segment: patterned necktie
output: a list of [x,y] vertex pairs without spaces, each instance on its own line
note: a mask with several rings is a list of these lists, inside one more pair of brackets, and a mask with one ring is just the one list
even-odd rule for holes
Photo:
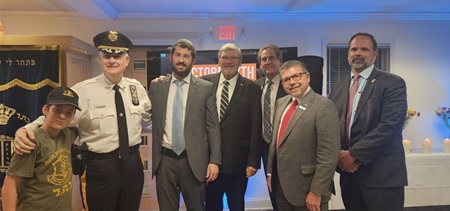
[[222,120],[224,114],[228,106],[229,102],[229,95],[228,91],[229,81],[224,81],[221,95],[220,112],[220,120]]
[[178,155],[180,155],[185,149],[184,133],[183,108],[183,91],[182,87],[185,81],[181,80],[176,80],[175,83],[177,87],[173,102],[172,128],[172,150]]
[[356,74],[353,78],[353,82],[349,92],[349,95],[347,113],[345,127],[345,136],[348,146],[350,146],[350,138],[349,133],[350,135],[349,129],[353,108],[353,106],[354,98],[356,94],[359,87],[359,78],[360,76]]
[[266,143],[270,143],[272,139],[272,133],[271,114],[270,108],[271,98],[270,100],[271,92],[271,87],[273,83],[271,80],[268,80],[267,83],[267,88],[264,97],[263,120],[263,124],[264,132],[263,137]]
[[120,87],[116,84],[113,88],[115,91],[115,101],[117,117],[118,128],[119,138],[119,155],[123,160],[127,160],[129,157],[129,141],[127,128],[126,117],[124,106],[123,99],[120,92]]
[[279,147],[282,138],[289,122],[295,111],[298,104],[298,101],[296,100],[294,100],[290,107],[286,112],[282,120],[282,124],[281,124],[278,138],[277,147]]

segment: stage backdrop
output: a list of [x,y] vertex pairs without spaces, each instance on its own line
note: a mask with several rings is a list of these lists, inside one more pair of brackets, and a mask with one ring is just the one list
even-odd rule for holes
[[41,109],[45,103],[47,94],[54,88],[61,86],[60,67],[60,46],[0,46],[0,141],[1,145],[0,170],[3,171],[9,166],[12,150],[11,141],[13,140],[15,131],[20,127],[32,121],[42,114]]

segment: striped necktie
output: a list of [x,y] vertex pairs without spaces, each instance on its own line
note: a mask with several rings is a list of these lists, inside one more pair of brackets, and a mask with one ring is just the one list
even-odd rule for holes
[[221,121],[227,108],[229,103],[229,92],[228,88],[229,84],[229,81],[224,81],[221,95],[220,112],[220,119]]

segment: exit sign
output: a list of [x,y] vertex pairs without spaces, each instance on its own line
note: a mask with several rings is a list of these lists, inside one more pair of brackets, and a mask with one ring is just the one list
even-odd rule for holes
[[236,25],[219,25],[217,28],[217,39],[222,41],[235,40],[237,39],[237,32],[236,34],[237,29]]

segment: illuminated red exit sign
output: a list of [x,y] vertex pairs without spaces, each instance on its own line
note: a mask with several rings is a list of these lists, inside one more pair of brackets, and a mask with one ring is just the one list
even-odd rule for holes
[[222,41],[231,40],[236,40],[237,38],[236,33],[236,29],[237,29],[236,25],[229,25],[227,26],[223,25],[219,25],[217,28],[218,36],[218,40],[224,40]]

